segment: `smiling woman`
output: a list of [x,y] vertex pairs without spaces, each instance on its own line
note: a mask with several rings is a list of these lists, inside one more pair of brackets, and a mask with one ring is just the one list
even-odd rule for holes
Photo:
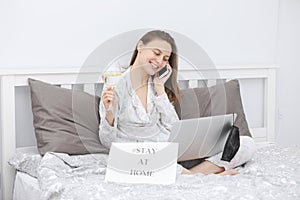
[[[145,66],[145,71],[149,72],[150,75],[156,74],[159,71],[165,66],[168,66],[168,71],[169,69],[170,74],[169,78],[164,82],[164,88],[167,95],[169,99],[174,105],[178,102],[179,94],[179,90],[177,82],[178,62],[178,56],[177,47],[174,40],[168,33],[161,31],[151,31],[145,34],[140,40],[136,48],[133,53],[132,58],[131,56],[130,66]],[[146,69],[148,64],[152,64],[152,69]]]
[[153,75],[159,71],[162,67],[168,64],[168,62],[171,52],[172,49],[170,44],[165,41],[159,39],[155,39],[157,40],[152,41],[147,44],[145,44],[141,41],[139,41],[138,48],[139,53],[132,66],[136,67],[138,66],[142,66],[147,73],[148,71],[148,74]]
[[[129,68],[115,87],[108,87],[103,93],[100,105],[100,112],[101,118],[99,136],[102,144],[110,149],[112,142],[167,142],[169,138],[173,124],[179,119],[174,108],[180,101],[177,80],[178,61],[177,48],[174,40],[168,33],[159,30],[155,30],[147,33],[139,40],[131,59]],[[240,159],[233,164],[227,166],[223,163],[219,162],[221,158],[213,157],[188,170],[177,164],[177,173],[182,173],[186,174],[199,173],[207,174],[212,173],[223,173],[223,175],[233,175],[239,173],[231,168],[233,168],[242,164],[249,160],[253,154],[253,139],[249,137],[247,138],[241,138],[242,143],[241,150],[237,154]],[[167,72],[165,76],[160,77],[159,72],[166,66]],[[246,147],[249,151],[244,150]]]
[[[178,67],[177,48],[174,40],[167,32],[157,30],[146,33],[138,42],[136,48],[133,53],[128,70],[125,72],[115,88],[108,88],[103,93],[100,105],[100,112],[101,118],[99,134],[102,144],[109,148],[112,142],[142,142],[146,141],[153,142],[167,142],[173,123],[179,120],[174,107],[179,101],[179,91],[177,81],[177,71]],[[166,66],[167,71],[166,76],[159,78],[157,73]],[[178,164],[178,172],[181,173],[182,167]],[[107,109],[112,106],[114,109]]]
[[[179,95],[177,81],[177,49],[173,38],[168,33],[161,31],[152,31],[147,33],[139,40],[130,62],[130,67],[125,73],[115,88],[109,88],[103,92],[100,110],[102,120],[100,126],[100,139],[109,148],[112,141],[167,141],[168,136],[173,122],[179,120],[173,105],[178,102]],[[158,77],[158,73],[166,64],[168,71],[167,75],[160,79]],[[113,110],[108,110],[109,106],[113,106]]]

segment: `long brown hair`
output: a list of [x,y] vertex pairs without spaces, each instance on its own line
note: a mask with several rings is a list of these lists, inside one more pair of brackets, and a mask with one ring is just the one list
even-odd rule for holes
[[[171,45],[172,50],[171,54],[169,58],[169,62],[172,68],[172,73],[168,80],[166,81],[165,86],[165,90],[170,101],[174,105],[176,105],[180,100],[179,89],[177,81],[178,67],[178,60],[177,47],[173,38],[166,32],[159,30],[154,30],[149,32],[148,32],[140,39],[145,45],[154,40],[157,39],[163,40],[167,42]],[[138,53],[137,46],[136,47],[132,55],[130,63],[130,66],[133,65],[136,59]]]

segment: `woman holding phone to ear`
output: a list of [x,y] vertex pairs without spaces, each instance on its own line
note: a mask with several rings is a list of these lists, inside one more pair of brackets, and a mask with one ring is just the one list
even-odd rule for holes
[[[167,141],[170,133],[171,128],[173,123],[179,119],[173,105],[178,102],[179,92],[177,81],[177,49],[173,38],[168,33],[161,31],[150,31],[143,36],[139,41],[133,53],[130,63],[130,67],[123,74],[116,87],[109,87],[103,92],[100,104],[100,114],[101,118],[100,127],[100,139],[103,145],[110,148],[112,142],[140,142],[144,141],[163,142]],[[167,71],[159,77],[158,72],[165,67]]]
[[[141,142],[145,141],[158,142],[164,142],[168,141],[172,125],[175,121],[179,120],[174,107],[179,101],[179,89],[177,83],[177,75],[178,65],[177,48],[174,40],[167,32],[156,30],[147,33],[139,40],[130,62],[130,67],[122,76],[115,88],[109,86],[103,93],[100,104],[100,114],[101,118],[99,135],[102,144],[108,148],[110,148],[112,142]],[[178,164],[177,172],[186,174],[199,173],[207,174],[212,173],[235,174],[239,172],[231,169],[227,170],[214,164],[209,161],[205,161],[189,170]],[[164,73],[158,73],[163,69]]]

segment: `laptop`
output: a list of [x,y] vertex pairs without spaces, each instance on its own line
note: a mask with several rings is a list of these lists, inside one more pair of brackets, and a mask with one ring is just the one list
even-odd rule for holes
[[225,143],[236,116],[235,114],[225,114],[227,115],[222,115],[191,119],[181,120],[175,123],[171,129],[171,134],[169,138],[169,142],[175,142],[179,144],[178,155],[178,161],[183,161],[213,156],[219,153],[223,150]]

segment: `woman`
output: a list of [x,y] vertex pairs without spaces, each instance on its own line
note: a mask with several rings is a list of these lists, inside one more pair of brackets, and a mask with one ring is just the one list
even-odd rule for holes
[[[108,148],[110,148],[112,142],[137,142],[150,141],[163,142],[167,141],[169,136],[172,125],[175,121],[179,120],[176,112],[174,108],[175,104],[179,103],[179,91],[177,83],[177,75],[178,65],[177,48],[174,40],[167,32],[156,30],[147,33],[140,39],[132,56],[129,68],[122,77],[115,88],[111,87],[107,88],[103,93],[100,105],[100,112],[101,118],[99,135],[102,144]],[[246,157],[242,162],[237,162],[233,165],[224,164],[216,155],[189,169],[183,167],[178,164],[177,171],[183,174],[204,173],[202,174],[219,173],[222,175],[233,175],[239,173],[233,168],[247,161],[252,155]],[[166,65],[168,72],[163,78],[158,78],[158,73]],[[235,155],[240,156],[241,150]],[[240,142],[243,143],[242,137]]]

